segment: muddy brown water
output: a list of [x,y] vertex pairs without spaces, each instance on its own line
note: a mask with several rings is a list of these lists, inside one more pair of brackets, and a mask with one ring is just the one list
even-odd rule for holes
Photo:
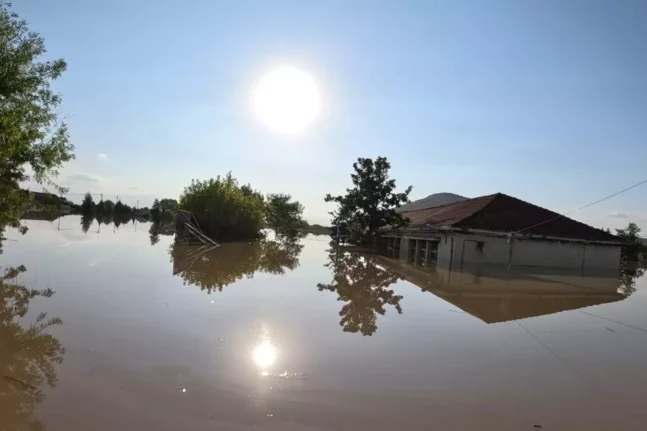
[[451,272],[413,267],[384,258],[331,250],[326,237],[312,235],[293,243],[228,244],[214,250],[172,246],[172,237],[160,236],[152,247],[147,224],[88,226],[84,234],[78,217],[69,216],[59,222],[27,221],[30,231],[25,236],[9,231],[0,258],[2,270],[24,264],[24,271],[5,278],[0,295],[0,430],[22,430],[38,424],[47,430],[418,430],[647,430],[647,277],[634,280],[634,286],[619,285],[615,274],[583,274],[522,268],[468,268]]

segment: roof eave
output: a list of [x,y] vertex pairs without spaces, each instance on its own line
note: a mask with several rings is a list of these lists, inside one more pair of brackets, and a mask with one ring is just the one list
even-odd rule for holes
[[[512,234],[509,232],[502,232],[476,229],[462,228],[454,226],[415,226],[413,227],[408,227],[395,231],[389,231],[389,233],[416,233],[426,231],[448,233],[446,232],[481,234],[491,236],[504,237],[508,237]],[[518,239],[544,240],[553,241],[563,241],[612,246],[622,246],[627,244],[621,241],[609,241],[579,238],[571,238],[541,235],[524,235],[518,234],[514,236]]]

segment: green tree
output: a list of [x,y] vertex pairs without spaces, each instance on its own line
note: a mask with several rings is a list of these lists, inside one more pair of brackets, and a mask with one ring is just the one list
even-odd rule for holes
[[159,207],[162,214],[169,214],[173,215],[175,212],[177,208],[178,202],[174,199],[166,198],[159,201]]
[[159,222],[163,220],[174,220],[178,204],[178,202],[174,199],[166,198],[160,200],[155,198],[151,211],[151,217],[154,222]]
[[104,203],[104,214],[111,214],[114,212],[115,204],[110,200],[106,200]]
[[334,248],[329,251],[329,262],[325,265],[333,272],[333,281],[329,284],[317,284],[318,290],[336,292],[338,296],[338,300],[346,303],[339,313],[341,317],[340,325],[344,332],[360,333],[366,336],[372,335],[377,329],[377,315],[385,315],[387,305],[393,306],[399,314],[403,313],[400,304],[402,296],[397,295],[388,287],[398,281],[399,277],[375,262],[373,256],[346,252],[338,248]]
[[95,204],[91,193],[89,191],[85,196],[82,203],[81,208],[82,214],[88,216],[93,215],[95,212]]
[[155,199],[151,209],[150,211],[151,215],[151,219],[157,224],[160,220],[161,211],[160,207],[160,203],[159,199]]
[[258,191],[253,189],[250,184],[246,184],[246,185],[241,186],[241,191],[244,195],[249,197],[253,196],[261,200],[264,200],[262,193]]
[[266,220],[267,226],[271,228],[278,234],[293,232],[306,224],[302,218],[303,206],[297,201],[292,201],[291,195],[283,194],[269,194],[266,200]]
[[408,220],[395,210],[409,201],[408,196],[412,188],[410,185],[403,193],[395,193],[396,181],[389,177],[390,164],[385,157],[378,157],[375,161],[369,158],[360,158],[353,165],[354,172],[351,176],[354,187],[347,189],[346,195],[336,196],[326,195],[325,202],[336,202],[338,206],[337,210],[333,212],[333,230],[342,229],[351,231],[352,237],[359,241],[374,242],[380,229],[387,226],[398,228],[406,225]]
[[46,51],[43,38],[29,30],[27,23],[10,9],[8,4],[0,1],[0,209],[0,238],[6,226],[19,227],[20,218],[27,208],[32,198],[28,191],[21,190],[19,183],[29,180],[28,167],[33,173],[31,179],[44,186],[52,187],[59,193],[65,192],[64,188],[57,186],[54,181],[62,164],[74,158],[73,147],[70,143],[66,124],[59,121],[56,110],[61,101],[61,97],[50,88],[51,81],[59,78],[66,68],[64,60],[38,61]]
[[642,254],[647,253],[647,248],[641,241],[639,234],[641,230],[636,223],[631,222],[625,229],[616,229],[617,235],[618,237],[627,243],[627,244],[622,247],[622,259],[625,261],[630,261],[634,262],[639,260]]
[[203,181],[195,180],[185,189],[179,200],[179,208],[193,213],[204,233],[217,241],[248,240],[258,237],[263,226],[265,207],[261,196],[244,193],[237,181],[230,173],[225,176]]
[[114,207],[114,213],[119,215],[123,214],[127,212],[127,207],[120,201],[122,200],[118,200]]
[[105,203],[102,199],[95,207],[95,214],[103,214],[106,212],[105,207]]

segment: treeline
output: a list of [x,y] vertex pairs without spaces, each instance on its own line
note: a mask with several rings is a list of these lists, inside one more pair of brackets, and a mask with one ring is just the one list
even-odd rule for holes
[[110,200],[105,200],[95,203],[92,195],[89,191],[85,196],[80,207],[81,214],[85,217],[95,217],[99,220],[118,220],[122,221],[134,218],[149,220],[154,222],[169,221],[174,219],[177,208],[177,201],[173,199],[155,199],[152,208],[145,207],[139,208],[132,207],[123,203],[119,200],[115,203]]
[[94,216],[98,216],[102,218],[111,218],[123,220],[133,218],[138,211],[142,214],[146,214],[146,218],[150,217],[148,209],[138,210],[123,203],[119,200],[115,203],[110,200],[102,200],[98,203],[95,203],[93,199],[92,195],[89,191],[85,196],[81,205],[81,214],[86,217]]
[[[263,229],[272,229],[278,237],[295,237],[301,229],[311,229],[302,217],[304,206],[287,194],[270,194],[264,195],[249,184],[240,185],[237,179],[229,173],[225,176],[202,181],[195,180],[185,189],[178,201],[168,198],[154,201],[151,208],[133,208],[119,201],[115,203],[109,200],[95,203],[90,192],[85,195],[81,208],[82,215],[87,218],[93,217],[101,221],[108,219],[123,222],[128,219],[137,218],[153,221],[150,231],[151,243],[157,243],[160,234],[165,234],[173,228],[178,208],[193,213],[202,231],[218,242],[249,240],[263,237]],[[319,225],[314,228],[325,229]]]

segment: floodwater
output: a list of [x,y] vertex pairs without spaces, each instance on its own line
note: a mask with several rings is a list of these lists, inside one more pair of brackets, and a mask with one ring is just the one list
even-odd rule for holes
[[0,296],[0,430],[21,430],[40,425],[45,430],[442,430],[647,430],[647,276],[619,284],[614,274],[584,275],[520,269],[464,268],[460,273],[416,268],[384,258],[331,250],[326,237],[309,236],[294,243],[227,244],[214,250],[172,245],[172,236],[149,235],[148,224],[88,225],[84,234],[79,217],[70,216],[54,222],[26,221],[31,230],[24,236],[8,231],[0,261],[3,270],[24,264],[23,270],[5,276]]

